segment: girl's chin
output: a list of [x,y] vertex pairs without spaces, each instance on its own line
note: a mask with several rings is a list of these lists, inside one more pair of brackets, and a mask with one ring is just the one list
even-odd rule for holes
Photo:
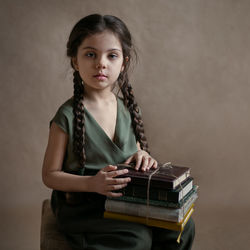
[[108,84],[110,83],[99,81],[101,82],[95,82],[95,83],[90,85],[85,83],[85,88],[86,88],[90,89],[94,91],[95,90],[99,91],[102,90],[107,90],[105,89],[110,88],[110,91],[113,87],[113,84]]

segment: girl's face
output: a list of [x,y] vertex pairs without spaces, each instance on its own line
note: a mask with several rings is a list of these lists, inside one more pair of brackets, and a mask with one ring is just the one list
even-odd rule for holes
[[81,45],[79,46],[76,57],[72,58],[72,60],[75,70],[78,70],[81,77],[85,84],[85,90],[102,90],[107,88],[111,90],[120,73],[124,69],[123,62],[123,57],[122,48],[119,39],[110,31],[106,31],[89,36],[84,39]]

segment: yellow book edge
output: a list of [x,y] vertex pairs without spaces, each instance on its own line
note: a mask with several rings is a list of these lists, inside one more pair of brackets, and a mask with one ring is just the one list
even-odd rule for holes
[[186,214],[184,218],[181,222],[173,222],[161,220],[150,218],[135,216],[119,213],[105,211],[104,214],[104,218],[111,219],[123,220],[133,222],[139,223],[154,227],[158,227],[176,231],[183,231],[184,227],[188,221],[194,211],[194,204],[192,204],[192,205]]

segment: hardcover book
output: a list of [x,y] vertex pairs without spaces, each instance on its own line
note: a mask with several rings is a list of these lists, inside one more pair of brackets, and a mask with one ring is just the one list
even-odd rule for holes
[[133,215],[141,217],[146,217],[155,219],[164,220],[175,222],[179,222],[182,221],[185,215],[197,198],[198,197],[197,193],[193,193],[188,200],[184,203],[182,207],[177,209],[148,205],[123,201],[118,200],[108,199],[105,202],[105,210],[111,212],[121,213],[129,215]]
[[[192,189],[185,195],[183,199],[182,198],[179,202],[175,202],[159,200],[150,199],[148,200],[149,204],[149,205],[156,206],[172,208],[181,208],[184,204],[190,197],[192,195],[195,193],[197,193],[198,186],[194,185]],[[113,197],[115,198],[109,197],[109,199],[124,201],[127,202],[129,202],[143,204],[147,204],[147,198],[139,198],[141,197],[122,195],[124,196],[118,197]]]
[[[123,164],[119,164],[117,165],[118,169],[122,169],[126,168],[130,171],[126,174],[118,176],[121,177],[131,177],[131,182],[127,185],[141,185],[146,186],[148,185],[149,177],[151,174],[150,187],[165,189],[174,189],[190,176],[190,168],[186,167],[170,165],[164,166],[160,163],[156,172],[155,169],[151,169],[147,171],[144,172],[139,170],[135,170],[134,168],[129,165]],[[154,174],[152,173],[155,172]]]
[[[180,203],[187,194],[192,190],[193,186],[193,177],[189,177],[175,189],[163,189],[153,188],[150,184],[149,194],[149,198],[150,200],[154,200],[165,201],[175,203]],[[147,198],[147,187],[139,185],[132,185],[129,183],[126,187],[121,190],[117,190],[117,192],[121,192],[123,193],[123,197],[127,196],[132,197],[143,198]]]
[[104,211],[104,218],[114,219],[121,220],[129,221],[143,224],[154,227],[164,228],[166,229],[178,231],[183,231],[184,227],[190,218],[192,214],[194,211],[193,204],[186,214],[184,218],[181,222],[173,222],[148,218],[136,216],[129,215],[118,213]]

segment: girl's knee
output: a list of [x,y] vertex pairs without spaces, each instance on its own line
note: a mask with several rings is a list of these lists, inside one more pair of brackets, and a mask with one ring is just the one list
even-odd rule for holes
[[135,249],[142,250],[150,250],[152,245],[152,230],[146,226],[138,224],[138,226],[137,224],[133,230],[134,238],[135,236],[136,245]]

